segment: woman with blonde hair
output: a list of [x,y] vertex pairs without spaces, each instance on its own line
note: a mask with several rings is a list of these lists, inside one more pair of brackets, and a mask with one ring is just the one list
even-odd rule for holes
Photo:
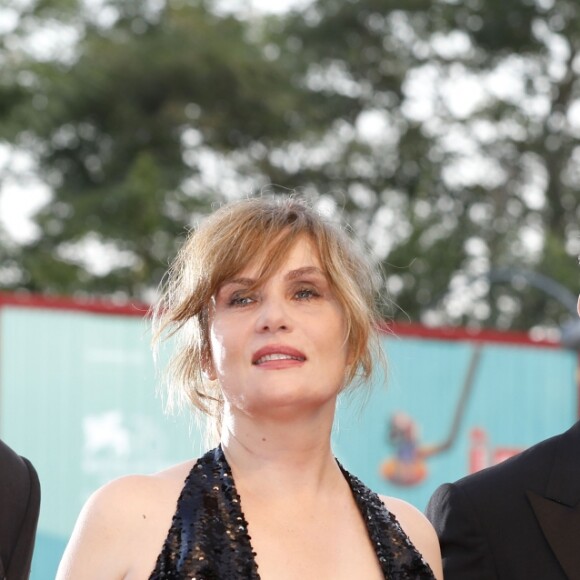
[[302,200],[281,196],[272,198],[254,198],[223,205],[192,232],[171,267],[163,295],[154,312],[155,338],[175,336],[177,347],[169,372],[171,397],[186,402],[214,419],[220,443],[205,455],[151,476],[128,476],[112,482],[95,493],[84,508],[59,568],[59,580],[195,578],[201,580],[380,579],[442,579],[438,541],[430,524],[419,511],[401,500],[376,495],[340,465],[333,455],[330,440],[337,398],[349,385],[369,379],[379,347],[375,272],[342,229],[324,218]]

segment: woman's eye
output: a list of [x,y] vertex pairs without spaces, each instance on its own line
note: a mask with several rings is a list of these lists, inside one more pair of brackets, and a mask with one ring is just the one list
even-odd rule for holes
[[300,300],[309,300],[311,299],[319,296],[319,293],[313,289],[309,288],[304,288],[299,290],[295,293],[295,297]]
[[236,293],[229,298],[228,304],[229,306],[240,307],[246,306],[252,303],[255,300],[251,296],[243,294]]

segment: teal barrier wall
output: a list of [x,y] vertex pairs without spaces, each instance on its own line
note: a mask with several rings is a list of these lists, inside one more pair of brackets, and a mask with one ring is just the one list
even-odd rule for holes
[[[52,579],[82,504],[96,488],[116,477],[130,473],[151,473],[200,454],[203,448],[201,433],[191,421],[166,417],[155,391],[157,382],[149,347],[147,324],[137,317],[97,314],[76,311],[36,309],[6,305],[0,309],[0,436],[21,454],[29,458],[37,468],[42,486],[42,506],[31,580]],[[575,421],[577,405],[575,378],[576,354],[558,349],[484,344],[470,383],[465,380],[475,348],[468,342],[386,337],[383,342],[389,361],[388,378],[378,375],[373,386],[341,398],[333,437],[335,452],[344,464],[377,492],[400,497],[423,509],[434,488],[443,481],[451,481],[567,428]]]
[[82,505],[94,490],[112,479],[128,473],[150,473],[200,454],[201,438],[194,425],[184,419],[180,421],[163,416],[161,400],[155,394],[156,383],[146,324],[140,318],[50,310],[3,307],[0,311],[0,436],[17,451],[31,460],[37,469],[42,487],[41,511],[31,580],[54,579],[57,565]]
[[[471,472],[495,463],[543,439],[565,430],[576,421],[577,389],[575,381],[577,355],[569,351],[531,346],[518,346],[483,343],[471,382],[465,382],[476,346],[467,342],[402,338],[385,339],[383,344],[389,360],[388,379],[380,375],[366,397],[363,392],[339,402],[333,447],[349,468],[378,493],[398,496],[423,509],[434,489],[441,483],[455,480]],[[455,422],[456,434],[449,440]]]

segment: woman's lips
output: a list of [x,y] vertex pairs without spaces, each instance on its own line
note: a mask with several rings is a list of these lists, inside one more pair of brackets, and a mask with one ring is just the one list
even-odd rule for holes
[[261,348],[252,355],[252,364],[258,366],[267,365],[270,367],[280,367],[293,366],[297,364],[301,364],[306,361],[306,356],[298,350],[288,346],[282,345],[272,345]]

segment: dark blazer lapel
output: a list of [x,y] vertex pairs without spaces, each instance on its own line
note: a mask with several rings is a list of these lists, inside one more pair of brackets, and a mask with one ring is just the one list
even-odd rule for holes
[[573,428],[563,434],[555,440],[554,459],[544,496],[533,491],[527,491],[527,496],[538,521],[551,548],[566,574],[572,580],[580,580],[580,421]]
[[543,497],[529,490],[527,495],[547,541],[563,569],[570,580],[580,580],[580,506],[571,507]]

